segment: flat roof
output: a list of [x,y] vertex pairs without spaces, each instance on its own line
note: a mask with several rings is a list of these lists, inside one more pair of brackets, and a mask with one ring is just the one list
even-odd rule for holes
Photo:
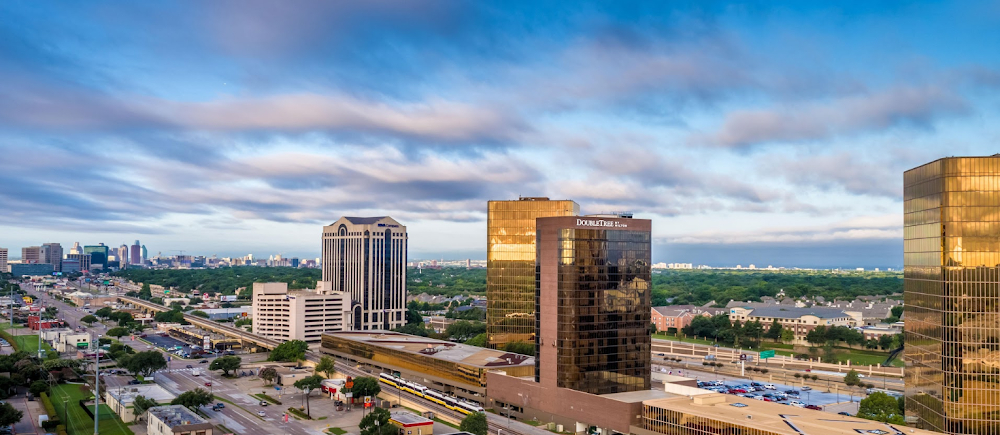
[[401,424],[408,425],[433,424],[433,421],[422,416],[418,415],[408,412],[392,412],[390,419],[395,421]]
[[727,394],[711,393],[711,400],[699,400],[683,396],[647,401],[643,405],[651,406],[718,421],[726,422],[749,428],[755,428],[781,434],[796,435],[856,435],[860,433],[881,433],[868,431],[882,430],[889,434],[902,433],[920,435],[940,435],[939,433],[900,425],[895,425],[825,412],[769,402],[760,401]]
[[799,318],[803,316],[810,315],[820,318],[841,318],[850,317],[845,313],[843,309],[822,307],[803,307],[781,306],[755,307],[740,307],[751,310],[750,315],[757,317],[784,318]]
[[479,367],[486,369],[501,369],[515,367],[534,367],[534,357],[491,349],[389,331],[373,330],[365,331],[326,332],[327,335],[385,348],[394,349],[437,359]]
[[166,405],[149,408],[148,412],[156,417],[172,428],[181,425],[187,425],[207,423],[207,421],[183,405]]
[[133,402],[136,396],[142,395],[148,399],[152,399],[158,402],[168,402],[177,397],[157,384],[146,384],[144,385],[124,385],[120,387],[113,387],[108,390],[113,397],[120,402],[127,405]]

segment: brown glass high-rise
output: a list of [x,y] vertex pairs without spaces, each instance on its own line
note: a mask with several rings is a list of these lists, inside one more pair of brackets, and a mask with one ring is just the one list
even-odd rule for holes
[[906,417],[916,417],[918,427],[954,434],[1000,435],[1000,156],[944,158],[904,172],[904,264]]
[[535,218],[555,216],[573,216],[579,214],[579,206],[572,200],[552,200],[542,197],[523,197],[517,200],[488,201],[487,286],[487,331],[489,347],[502,350],[508,343],[517,342],[533,343],[535,334],[535,267],[536,243]]
[[537,218],[536,322],[538,330],[536,342],[536,381],[547,385],[595,394],[606,394],[650,389],[651,313],[651,220],[590,216]]

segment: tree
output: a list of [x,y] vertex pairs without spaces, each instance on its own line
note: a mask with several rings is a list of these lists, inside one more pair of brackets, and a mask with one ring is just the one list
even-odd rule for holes
[[397,435],[399,429],[395,426],[389,423],[390,415],[389,411],[382,408],[376,407],[360,421],[359,428],[362,435]]
[[140,299],[149,300],[152,296],[151,287],[149,283],[143,283],[143,284],[140,291],[139,290],[138,296]]
[[323,378],[318,375],[313,375],[299,380],[294,383],[293,386],[303,391],[306,398],[307,416],[311,417],[309,401],[310,393],[320,388]]
[[108,330],[106,334],[113,337],[119,338],[123,336],[129,335],[129,330],[123,327],[115,327]]
[[140,352],[132,356],[123,364],[120,361],[119,364],[131,372],[145,377],[156,371],[167,367],[167,362],[161,353],[157,351],[152,350]]
[[466,432],[476,435],[488,435],[488,426],[485,414],[481,413],[472,413],[463,418],[460,425],[460,430]]
[[419,324],[423,325],[423,318],[417,310],[412,309],[408,309],[405,316],[406,318],[406,324]]
[[465,320],[460,320],[448,326],[445,332],[445,334],[454,340],[463,342],[482,333],[486,332],[485,324],[477,322],[475,323]]
[[38,380],[31,383],[29,390],[33,395],[38,396],[42,393],[48,394],[50,387],[47,381],[42,380]]
[[782,342],[787,343],[794,341],[795,337],[794,335],[794,331],[790,329],[783,329],[780,338]]
[[464,344],[480,347],[487,347],[487,343],[488,335],[487,333],[482,333],[466,341]]
[[199,310],[195,310],[188,313],[190,314],[198,317],[205,318],[209,318],[209,316],[206,312]]
[[10,404],[5,402],[5,403],[0,404],[0,426],[4,427],[8,427],[20,422],[23,417],[23,412],[16,409]]
[[353,393],[353,397],[358,398],[362,398],[366,396],[370,396],[375,397],[381,392],[381,388],[377,380],[373,377],[359,377],[353,379],[353,386],[350,391]]
[[104,319],[108,319],[113,312],[112,308],[108,307],[104,307],[99,309],[94,313],[97,317]]
[[882,392],[874,392],[866,398],[861,400],[859,406],[858,417],[867,419],[896,424],[904,423],[903,412],[899,407],[899,401],[896,399]]
[[189,391],[183,393],[173,400],[171,401],[171,405],[182,405],[192,409],[212,403],[214,398],[212,394],[201,388],[196,388],[196,389]]
[[246,318],[242,318],[234,322],[234,326],[237,327],[241,327],[247,325],[252,325],[252,319],[248,317]]
[[92,326],[92,324],[97,322],[98,321],[97,317],[88,314],[80,319],[81,322],[85,323],[89,326]]
[[222,356],[213,360],[209,366],[209,370],[222,370],[224,376],[229,376],[229,372],[237,370],[241,365],[241,358],[237,356]]
[[276,369],[269,367],[260,370],[258,376],[264,380],[268,385],[272,382],[277,378],[278,374]]
[[271,351],[269,356],[268,361],[295,362],[303,359],[308,348],[308,344],[306,342],[299,340],[291,340],[280,344]]
[[861,384],[859,373],[852,369],[845,375],[844,379],[844,383],[849,386],[855,386]]
[[130,313],[118,311],[111,313],[108,317],[108,319],[113,320],[117,322],[118,326],[123,327],[129,323],[134,321],[134,319]]
[[522,341],[513,341],[505,345],[503,349],[506,352],[516,353],[524,355],[535,356],[535,344]]
[[151,408],[159,405],[154,399],[150,399],[145,397],[141,395],[137,395],[134,399],[133,402],[135,421],[138,421],[142,415],[147,410]]
[[315,367],[315,373],[322,373],[328,378],[332,378],[336,372],[334,360],[328,356],[323,356],[320,360]]
[[418,336],[425,337],[429,336],[429,332],[422,323],[410,323],[393,329],[394,332],[398,332],[406,334]]
[[777,320],[773,320],[764,337],[776,342],[781,339],[781,336],[783,331],[783,327]]

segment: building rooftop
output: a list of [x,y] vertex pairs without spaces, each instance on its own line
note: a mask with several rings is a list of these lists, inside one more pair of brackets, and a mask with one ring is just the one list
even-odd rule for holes
[[392,412],[390,419],[401,424],[406,425],[433,424],[433,420],[428,419],[422,416],[418,415],[408,412]]
[[136,396],[141,395],[148,399],[156,400],[158,402],[168,402],[177,397],[157,384],[146,384],[144,385],[123,385],[117,388],[110,388],[108,391],[115,399],[124,404],[129,404],[133,402]]
[[757,317],[782,318],[793,319],[808,315],[812,315],[821,318],[836,318],[849,317],[842,309],[835,308],[813,307],[772,306],[770,307],[745,307],[752,310],[751,315]]
[[326,335],[422,355],[433,358],[489,369],[501,369],[505,368],[534,366],[534,357],[513,353],[405,334],[389,331],[375,330],[371,331],[359,331],[327,332]]
[[159,406],[151,408],[147,411],[150,415],[154,416],[165,424],[172,428],[179,426],[200,425],[205,425],[209,428],[214,426],[189,409],[182,405],[167,405],[165,406]]
[[353,224],[358,225],[367,225],[374,224],[381,220],[388,218],[388,216],[370,217],[345,217],[344,218]]
[[765,430],[771,433],[794,435],[856,435],[860,433],[871,434],[895,434],[930,435],[939,433],[898,425],[894,425],[821,411],[811,410],[775,403],[754,400],[727,394],[712,393],[712,394],[693,397],[681,396],[644,402],[645,405],[728,423],[744,427]]

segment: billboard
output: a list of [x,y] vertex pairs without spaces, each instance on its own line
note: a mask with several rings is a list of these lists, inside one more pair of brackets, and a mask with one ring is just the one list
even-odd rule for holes
[[233,302],[237,301],[238,296],[234,295],[222,295],[224,296],[220,296],[219,300],[222,302]]

